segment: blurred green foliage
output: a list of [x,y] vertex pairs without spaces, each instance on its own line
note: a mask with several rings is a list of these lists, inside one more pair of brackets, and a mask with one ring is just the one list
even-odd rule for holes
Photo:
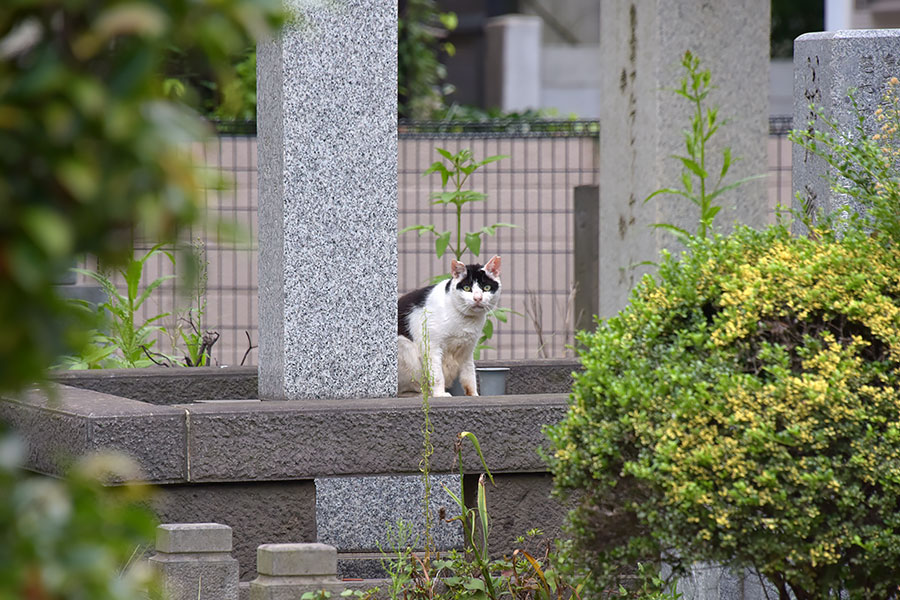
[[93,455],[75,463],[65,478],[57,479],[27,473],[20,467],[26,451],[17,437],[0,431],[0,527],[0,598],[117,600],[150,599],[162,598],[160,587],[146,562],[137,560],[154,537],[155,519],[146,507],[149,486],[130,484],[105,487],[101,483],[133,480],[139,477],[135,463],[119,455]]
[[0,174],[0,366],[0,390],[15,390],[42,376],[45,368],[66,351],[78,351],[88,340],[90,326],[54,292],[53,285],[71,265],[74,256],[89,252],[109,262],[129,256],[136,232],[156,241],[172,240],[179,226],[196,220],[204,173],[188,156],[188,143],[211,133],[198,115],[170,97],[193,95],[189,82],[176,95],[165,71],[176,47],[182,49],[225,90],[236,76],[231,59],[261,36],[267,35],[286,20],[280,0],[104,0],[7,0],[0,8]]
[[399,118],[426,119],[445,106],[444,97],[453,91],[453,87],[443,82],[446,76],[446,68],[440,61],[441,52],[451,57],[456,50],[452,44],[441,40],[447,32],[456,29],[458,19],[454,13],[438,11],[436,0],[408,0],[401,5],[398,23],[398,114]]

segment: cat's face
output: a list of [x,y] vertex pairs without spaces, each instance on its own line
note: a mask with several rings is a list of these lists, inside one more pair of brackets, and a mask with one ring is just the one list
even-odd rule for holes
[[459,310],[464,313],[474,315],[486,313],[497,306],[500,290],[500,272],[501,260],[499,256],[493,256],[484,267],[479,264],[466,265],[453,259],[451,265],[451,274],[452,278],[449,284],[449,288],[454,298],[454,302]]

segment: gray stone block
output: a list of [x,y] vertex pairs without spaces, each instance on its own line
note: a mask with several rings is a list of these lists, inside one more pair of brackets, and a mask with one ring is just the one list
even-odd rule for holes
[[[495,485],[486,484],[486,496],[488,512],[491,520],[491,528],[489,538],[489,552],[492,557],[510,556],[518,548],[541,554],[545,542],[563,538],[562,530],[569,508],[551,495],[554,480],[549,473],[521,473],[517,474],[494,474]],[[530,537],[526,534],[533,529],[540,529],[543,535]],[[516,541],[519,536],[526,538],[524,542]],[[476,477],[472,476],[473,484]]]
[[303,544],[263,544],[258,547],[257,560],[257,570],[261,575],[288,576],[335,577],[337,572],[337,551],[335,547],[322,543],[307,543]]
[[61,384],[160,405],[168,405],[209,400],[257,399],[257,367],[201,367],[186,369],[151,367],[139,369],[111,369],[80,371],[59,371],[52,373],[51,377]]
[[157,527],[156,548],[158,552],[175,553],[232,552],[232,528],[216,523],[180,523],[178,524],[162,524]]
[[[56,371],[50,376],[60,384],[159,405],[168,405],[208,401],[257,399],[257,367],[202,367],[189,370],[151,367],[142,369],[112,369],[81,371]],[[522,394],[567,393],[571,387],[571,372],[580,369],[579,361],[573,359],[539,359],[483,360],[476,363],[476,367],[509,369],[506,394]]]
[[343,585],[336,578],[337,553],[335,548],[322,544],[266,544],[259,547],[258,577],[250,583],[250,600],[297,600],[304,592],[311,591],[325,590],[334,595],[343,590]]
[[311,4],[297,0],[290,2],[302,16],[275,40],[261,45],[258,53],[259,253],[259,389],[261,399],[300,399],[386,397],[396,395],[397,199],[397,4],[383,0],[357,0]]
[[[425,546],[424,484],[420,475],[401,476],[322,478],[316,480],[316,516],[319,542],[339,547],[342,552],[367,552],[390,551],[393,541],[388,530],[397,531],[400,520],[411,527],[411,536],[407,541],[414,549],[422,550]],[[448,518],[459,514],[459,508],[442,486],[459,495],[459,475],[432,475],[429,507],[432,523],[431,533],[435,549],[444,550],[463,547],[462,532],[458,522],[446,523],[438,517],[443,512]]]
[[160,573],[168,597],[172,600],[238,600],[239,569],[237,561],[223,548],[231,548],[231,530],[226,526],[214,523],[196,524],[168,524],[159,526],[157,530],[157,551],[148,561]]
[[185,452],[185,410],[153,405],[86,390],[57,385],[49,396],[38,390],[27,391],[19,399],[4,398],[0,405],[0,418],[21,432],[28,447],[27,468],[49,474],[60,474],[65,463],[75,457],[94,451],[121,451],[136,460],[146,480],[152,482],[181,481],[186,477]]
[[149,559],[150,564],[160,573],[168,600],[238,600],[238,565],[236,560],[226,555],[221,557],[209,554],[192,556],[180,555],[156,554]]
[[[190,408],[191,479],[195,481],[276,480],[374,473],[385,474],[406,474],[418,472],[422,441],[419,433],[423,420],[420,399],[362,399],[335,411],[333,402],[308,402],[301,403],[265,402],[261,404],[195,405]],[[568,407],[566,395],[545,395],[472,398],[438,398],[431,401],[431,419],[434,426],[433,473],[455,472],[454,442],[459,431],[473,431],[478,437],[489,466],[497,471],[526,472],[542,471],[547,468],[537,453],[537,446],[547,443],[542,431],[544,425],[559,422]],[[473,449],[464,449],[464,466],[470,472],[481,472],[481,463]]]
[[[803,34],[794,41],[794,127],[802,129],[816,128],[821,130],[828,128],[810,108],[810,103],[822,109],[827,117],[836,123],[840,131],[850,133],[858,123],[848,95],[851,89],[857,89],[856,100],[864,119],[864,128],[869,136],[877,131],[874,114],[885,90],[885,82],[900,73],[900,29],[881,29],[877,30],[853,30]],[[820,210],[829,213],[838,212],[848,206],[855,211],[862,210],[849,197],[832,192],[829,178],[835,176],[824,160],[795,144],[792,151],[792,185],[795,196],[799,193],[802,200],[795,199],[793,209],[812,214]]]

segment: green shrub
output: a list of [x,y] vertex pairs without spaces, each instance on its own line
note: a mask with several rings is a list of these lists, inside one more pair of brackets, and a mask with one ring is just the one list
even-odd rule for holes
[[840,237],[819,229],[816,239],[792,237],[784,226],[762,231],[739,227],[731,237],[694,238],[680,259],[664,256],[657,278],[645,277],[626,309],[591,333],[579,333],[584,372],[576,376],[568,418],[548,432],[556,450],[550,461],[560,490],[584,489],[583,501],[573,515],[575,531],[599,579],[609,581],[617,567],[662,557],[676,567],[696,561],[713,561],[735,567],[754,567],[785,593],[789,587],[798,598],[820,597],[844,588],[854,597],[895,596],[900,575],[900,269],[900,251],[852,227]]

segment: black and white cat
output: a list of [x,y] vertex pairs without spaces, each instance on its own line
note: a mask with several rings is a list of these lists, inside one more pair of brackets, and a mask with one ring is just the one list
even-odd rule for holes
[[419,381],[423,368],[423,320],[427,331],[429,367],[433,383],[432,396],[448,396],[446,389],[458,376],[466,395],[478,396],[473,353],[488,313],[497,306],[499,297],[501,260],[499,256],[494,256],[483,266],[479,264],[466,265],[456,260],[451,261],[451,280],[409,292],[398,300],[398,395],[421,392]]

